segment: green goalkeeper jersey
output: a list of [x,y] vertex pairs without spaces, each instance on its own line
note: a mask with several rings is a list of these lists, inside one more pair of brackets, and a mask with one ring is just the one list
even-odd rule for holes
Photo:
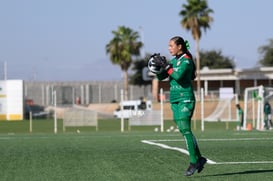
[[194,63],[188,55],[184,54],[179,58],[177,59],[176,57],[170,60],[169,62],[172,66],[173,70],[170,72],[164,71],[156,75],[159,80],[163,80],[169,77],[170,87],[170,102],[173,103],[182,101],[185,102],[190,101],[188,102],[195,101],[194,93],[192,84],[193,76],[195,76],[195,67]]

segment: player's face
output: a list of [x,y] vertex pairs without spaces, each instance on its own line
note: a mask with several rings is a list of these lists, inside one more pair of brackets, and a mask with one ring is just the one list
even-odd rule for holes
[[176,43],[172,40],[170,40],[169,43],[169,48],[168,49],[171,55],[174,56],[178,55],[182,53],[182,46],[180,45],[176,45]]

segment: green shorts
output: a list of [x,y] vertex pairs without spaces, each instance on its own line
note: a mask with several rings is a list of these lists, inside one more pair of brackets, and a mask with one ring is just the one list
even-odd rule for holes
[[189,101],[185,102],[183,101],[179,101],[181,102],[171,103],[171,107],[173,114],[173,119],[176,120],[186,119],[190,120],[193,114],[193,113],[195,106],[195,101]]

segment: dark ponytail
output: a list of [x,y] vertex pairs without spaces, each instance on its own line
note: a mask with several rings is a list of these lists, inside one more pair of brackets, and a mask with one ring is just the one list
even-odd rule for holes
[[189,43],[188,41],[183,39],[183,38],[179,36],[176,36],[170,39],[175,42],[176,45],[182,45],[182,49],[183,53],[187,54],[191,59],[193,59],[192,55],[189,50],[190,48]]

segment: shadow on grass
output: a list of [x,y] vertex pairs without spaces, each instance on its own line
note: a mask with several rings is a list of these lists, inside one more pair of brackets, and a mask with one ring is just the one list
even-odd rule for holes
[[205,177],[218,176],[222,176],[237,175],[250,174],[265,173],[273,172],[273,169],[269,169],[271,170],[252,170],[237,172],[224,173],[218,174],[208,175],[202,176]]

